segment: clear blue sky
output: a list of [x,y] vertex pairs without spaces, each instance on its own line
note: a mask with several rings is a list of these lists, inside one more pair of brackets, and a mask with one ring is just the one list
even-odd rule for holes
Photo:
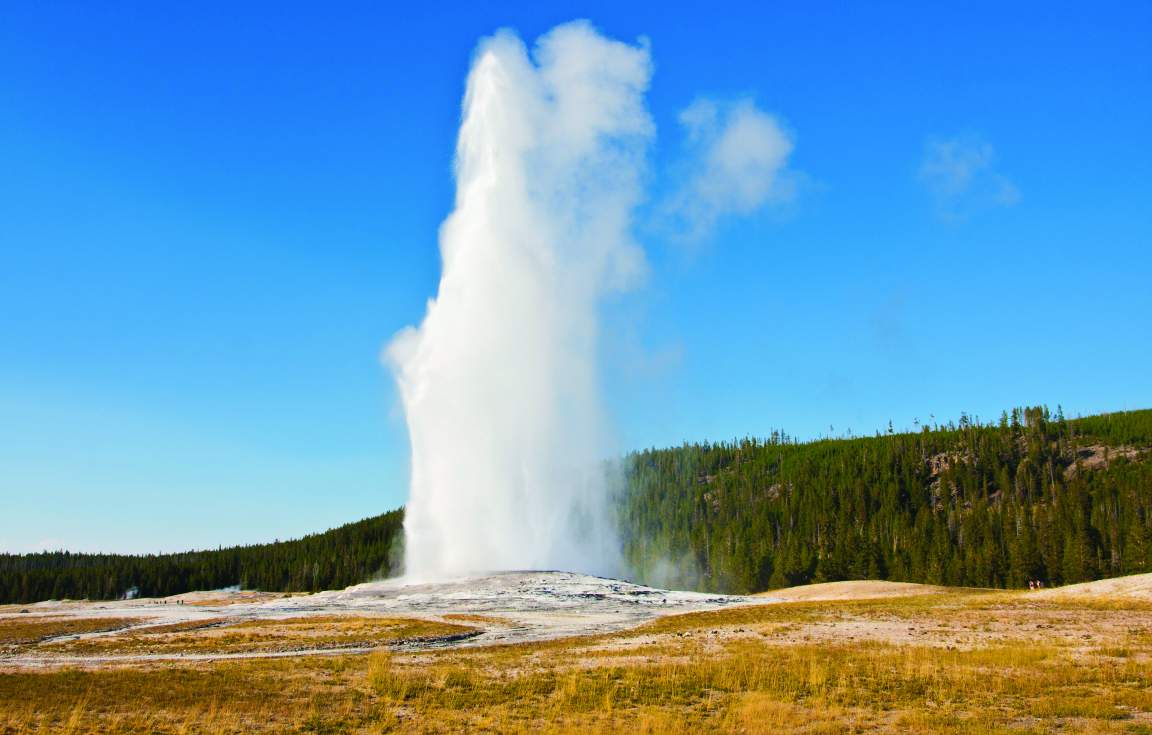
[[[640,223],[652,271],[645,287],[609,304],[605,378],[621,449],[766,433],[777,427],[807,437],[969,413],[990,419],[1011,405],[1044,402],[1077,413],[1152,406],[1152,6],[1147,3],[966,3],[951,10],[905,3],[700,5],[605,3],[416,4],[382,3],[6,3],[0,17],[0,549],[166,550],[288,538],[401,505],[406,494],[406,435],[379,351],[396,329],[418,322],[438,279],[437,228],[452,203],[451,159],[465,72],[477,39],[507,26],[530,40],[559,22],[584,17],[616,39],[649,38],[656,69],[649,100],[659,133],[651,155],[653,201],[667,188],[680,140],[676,114],[697,97],[750,98],[785,124],[797,143],[789,165],[804,178],[794,202],[722,224],[703,243],[675,245]],[[933,180],[924,167],[943,150],[977,163],[973,179]]]

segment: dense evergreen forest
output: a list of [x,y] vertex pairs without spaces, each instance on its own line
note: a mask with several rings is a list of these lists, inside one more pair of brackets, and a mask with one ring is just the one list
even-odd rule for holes
[[22,555],[0,554],[0,601],[21,603],[49,599],[115,599],[130,593],[145,597],[164,596],[195,590],[210,590],[239,585],[243,588],[277,591],[314,591],[341,588],[373,578],[387,576],[394,568],[399,549],[394,545],[402,536],[403,511],[399,510],[296,540],[213,550],[157,555],[123,555],[50,552]]
[[[748,592],[810,582],[865,578],[995,587],[1021,587],[1034,578],[1056,585],[1152,570],[1152,409],[1068,420],[1041,407],[1006,412],[995,424],[982,424],[962,416],[959,423],[862,438],[839,438],[800,443],[785,435],[634,453],[625,458],[617,507],[625,558],[641,582],[711,591]],[[145,597],[232,586],[278,591],[311,591],[344,587],[395,571],[404,513],[400,510],[293,541],[186,553],[142,556],[45,553],[22,555],[0,554],[0,602],[26,602],[54,598],[117,598],[132,590]]]
[[1152,409],[1068,420],[1041,407],[1006,412],[995,425],[982,425],[963,416],[958,424],[922,428],[919,432],[798,443],[785,436],[639,452],[629,457],[627,486],[620,503],[626,557],[640,578],[653,583],[711,591],[749,592],[812,582],[864,578],[990,587],[1023,587],[1031,578],[1057,585],[1152,570]]

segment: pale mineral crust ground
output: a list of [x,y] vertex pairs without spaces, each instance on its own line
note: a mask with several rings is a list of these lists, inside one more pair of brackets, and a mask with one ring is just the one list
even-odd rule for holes
[[623,581],[565,572],[504,572],[437,582],[410,582],[401,579],[367,583],[340,590],[301,595],[238,591],[194,592],[165,598],[118,601],[52,601],[20,606],[0,606],[0,626],[6,621],[65,621],[71,619],[122,620],[114,629],[49,636],[36,645],[0,650],[0,668],[89,663],[103,663],[322,655],[370,650],[378,646],[287,647],[283,650],[230,652],[74,653],[75,642],[142,634],[169,626],[227,627],[234,624],[325,616],[408,618],[476,626],[477,634],[426,637],[389,643],[394,648],[406,649],[515,643],[620,631],[664,615],[772,602],[774,598],[733,596],[657,589]]
[[[1097,646],[1135,625],[1143,630],[1152,625],[1146,606],[1152,602],[1152,573],[1033,592],[998,592],[879,581],[852,581],[810,585],[743,597],[665,590],[570,572],[502,572],[439,582],[382,581],[308,595],[236,591],[194,592],[167,598],[106,602],[54,601],[22,606],[0,606],[0,628],[43,622],[45,636],[0,646],[0,670],[312,656],[366,652],[381,648],[404,652],[544,641],[626,631],[665,616],[751,606],[800,605],[790,622],[755,632],[783,643],[872,641],[887,644],[916,644],[966,649],[1037,636],[1064,639],[1081,647]],[[899,609],[826,607],[845,602],[875,603],[919,596],[936,610],[930,615],[912,615]],[[753,635],[753,630],[727,626],[711,633],[725,639]],[[598,644],[625,649],[646,641],[631,639]],[[1104,613],[1099,604],[1121,605]]]

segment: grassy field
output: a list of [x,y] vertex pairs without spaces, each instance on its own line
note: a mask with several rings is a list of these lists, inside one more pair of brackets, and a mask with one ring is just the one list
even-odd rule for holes
[[156,655],[206,653],[224,654],[286,652],[307,649],[372,648],[400,641],[466,634],[474,629],[467,626],[406,618],[343,616],[315,616],[280,619],[257,619],[238,622],[220,618],[130,629],[119,635],[94,637],[46,643],[41,650],[74,655]]
[[[186,663],[172,662],[42,670],[0,669],[0,733],[371,733],[398,732],[761,733],[923,732],[932,733],[1152,733],[1152,603],[1098,598],[1054,601],[1017,593],[962,592],[861,601],[787,603],[667,617],[623,633],[528,644],[411,652],[390,651],[386,644],[417,633],[432,634],[487,624],[483,615],[451,623],[373,619],[283,621],[149,633],[159,639],[176,636],[197,652],[224,646],[304,645],[318,638],[377,640],[382,648],[370,654]],[[96,638],[102,651],[140,651],[142,634],[129,631]],[[228,636],[248,633],[255,639],[238,644]]]
[[15,652],[28,645],[38,643],[52,637],[111,631],[120,629],[133,624],[135,620],[119,618],[48,618],[10,619],[0,622],[0,652],[9,651]]

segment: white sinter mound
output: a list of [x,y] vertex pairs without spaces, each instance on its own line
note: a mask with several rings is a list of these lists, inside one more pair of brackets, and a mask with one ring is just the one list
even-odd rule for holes
[[[237,622],[260,619],[336,615],[368,615],[436,619],[457,615],[486,616],[475,624],[485,632],[468,638],[413,642],[410,647],[443,646],[469,646],[532,641],[616,631],[639,625],[662,615],[716,609],[736,604],[762,604],[777,601],[766,597],[757,598],[665,590],[590,575],[551,571],[519,571],[464,577],[431,583],[394,579],[308,595],[286,596],[247,592],[190,593],[169,598],[100,602],[56,601],[0,608],[0,618],[17,617],[25,620],[37,617],[139,618],[139,627],[202,620]],[[87,661],[242,658],[331,654],[340,651],[329,649],[253,653],[161,654],[86,656],[59,655],[42,649],[36,653],[0,654],[0,665],[32,666]],[[119,631],[76,636],[116,635]]]
[[401,579],[363,584],[342,590],[266,603],[260,607],[287,610],[351,610],[423,617],[437,617],[448,614],[472,614],[493,616],[516,624],[507,630],[492,631],[469,642],[478,645],[503,640],[513,641],[535,640],[624,629],[665,614],[713,609],[739,603],[764,603],[770,599],[664,590],[616,580],[575,573],[551,571],[518,571],[464,577],[438,582],[408,583]]

